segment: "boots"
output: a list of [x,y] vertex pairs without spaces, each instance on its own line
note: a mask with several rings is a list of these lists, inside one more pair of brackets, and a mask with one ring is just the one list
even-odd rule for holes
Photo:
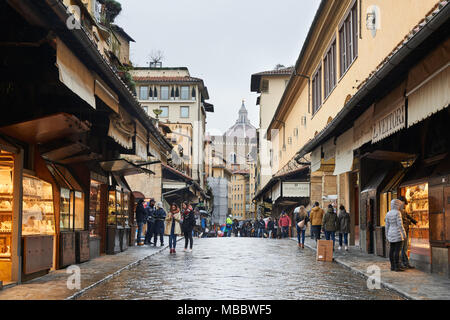
[[304,248],[304,244],[302,242],[301,246],[303,250]]

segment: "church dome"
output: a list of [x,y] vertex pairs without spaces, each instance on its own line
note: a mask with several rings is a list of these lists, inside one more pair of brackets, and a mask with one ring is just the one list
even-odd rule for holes
[[257,130],[250,122],[248,118],[248,112],[243,101],[241,107],[239,111],[239,116],[234,125],[228,129],[224,135],[226,137],[248,138],[251,140],[256,139],[257,135]]

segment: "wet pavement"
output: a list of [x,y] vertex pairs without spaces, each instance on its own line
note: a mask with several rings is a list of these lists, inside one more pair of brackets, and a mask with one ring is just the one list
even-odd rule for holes
[[193,253],[183,252],[182,242],[178,243],[176,255],[169,255],[168,249],[145,260],[135,267],[125,270],[112,279],[93,288],[80,297],[79,300],[114,299],[144,299],[167,300],[191,299],[216,300],[233,300],[244,299],[248,300],[269,299],[279,300],[290,299],[302,300],[323,299],[334,300],[345,299],[382,300],[403,299],[397,294],[384,288],[377,290],[369,290],[363,277],[336,263],[316,262],[315,252],[307,248],[301,250],[290,240],[281,240],[232,237],[228,238],[194,239],[194,249]]

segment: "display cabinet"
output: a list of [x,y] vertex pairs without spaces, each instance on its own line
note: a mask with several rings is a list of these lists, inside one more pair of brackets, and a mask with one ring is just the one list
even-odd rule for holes
[[[0,263],[8,266],[4,269],[9,269],[11,258],[12,225],[13,221],[12,217],[13,211],[13,195],[12,172],[12,164],[3,162],[0,165]],[[0,281],[2,278],[0,274]]]
[[428,188],[428,183],[415,185],[402,188],[402,193],[407,201],[405,209],[410,216],[417,221],[417,224],[411,224],[409,236],[410,238],[410,252],[413,254],[429,257],[430,253],[429,226],[429,211]]

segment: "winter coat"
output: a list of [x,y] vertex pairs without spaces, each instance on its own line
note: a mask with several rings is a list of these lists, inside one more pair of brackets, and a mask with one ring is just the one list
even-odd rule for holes
[[141,203],[137,205],[136,210],[136,221],[138,224],[143,223],[145,222],[147,217],[146,210],[143,205],[142,203]]
[[157,208],[148,206],[149,207],[145,208],[146,212],[146,218],[148,222],[153,223],[155,222],[155,215],[156,209]]
[[279,226],[282,227],[287,227],[291,226],[291,220],[288,215],[280,217],[279,222]]
[[406,238],[406,234],[405,230],[403,226],[401,210],[403,202],[397,199],[391,200],[391,210],[386,214],[385,221],[385,232],[387,240],[391,243],[400,242]]
[[322,223],[324,230],[328,232],[334,232],[337,230],[338,220],[337,214],[335,213],[333,209],[329,209],[325,215],[323,216]]
[[170,236],[171,234],[173,220],[175,220],[175,224],[174,233],[176,235],[181,235],[181,229],[180,225],[181,215],[180,211],[175,211],[177,212],[169,212],[169,213],[165,219],[166,223],[165,230],[164,234]]
[[267,230],[273,230],[275,229],[275,225],[273,221],[272,220],[268,222],[267,226]]
[[338,226],[337,231],[339,231],[341,233],[350,233],[350,217],[349,213],[344,210],[339,210],[338,217]]
[[323,215],[324,217],[324,210],[319,207],[315,207],[311,209],[310,215],[311,225],[313,226],[317,226],[322,225]]
[[166,213],[164,209],[163,208],[159,208],[154,211],[155,222],[154,225],[154,232],[157,234],[163,234],[164,232],[164,222],[166,217]]
[[258,225],[259,229],[265,230],[265,221],[263,220],[259,220]]
[[195,224],[195,216],[194,212],[190,209],[185,209],[182,214],[183,220],[181,227],[183,232],[187,233],[192,232],[193,228]]

